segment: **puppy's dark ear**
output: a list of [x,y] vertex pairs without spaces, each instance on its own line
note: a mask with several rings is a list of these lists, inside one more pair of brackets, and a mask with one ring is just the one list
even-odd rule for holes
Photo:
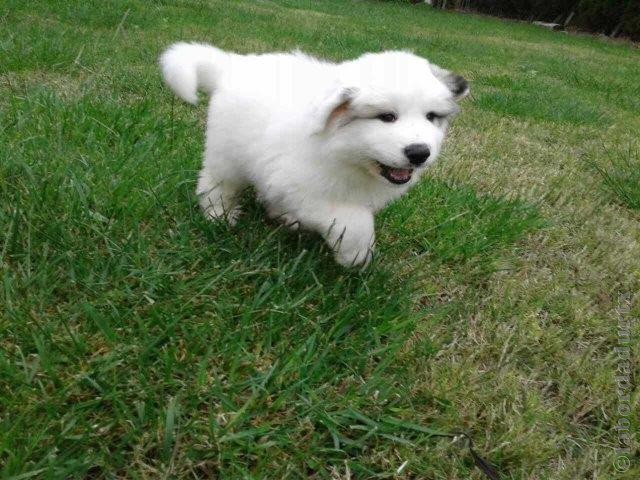
[[317,131],[325,131],[333,126],[338,126],[346,124],[351,118],[351,104],[357,93],[357,89],[353,88],[342,88],[328,97],[321,105],[319,109],[318,116],[319,123]]
[[444,69],[435,65],[431,64],[431,69],[435,77],[443,83],[452,93],[455,100],[459,100],[465,97],[470,93],[470,89],[468,81],[461,76]]

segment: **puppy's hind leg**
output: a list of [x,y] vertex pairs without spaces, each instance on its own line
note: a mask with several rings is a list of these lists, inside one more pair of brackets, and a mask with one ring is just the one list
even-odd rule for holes
[[267,211],[267,215],[272,219],[280,223],[285,226],[292,231],[296,231],[300,229],[300,222],[291,214],[283,211],[279,208],[267,204],[266,207]]
[[198,183],[196,192],[199,198],[199,204],[206,218],[213,220],[227,220],[231,225],[235,224],[240,213],[239,203],[239,195],[246,184],[239,172],[229,165],[222,162],[214,162],[206,161],[199,175]]

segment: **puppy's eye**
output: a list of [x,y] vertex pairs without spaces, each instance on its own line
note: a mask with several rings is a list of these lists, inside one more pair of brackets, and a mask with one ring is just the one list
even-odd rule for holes
[[434,120],[444,118],[443,116],[438,114],[434,112],[431,112],[427,113],[426,117],[428,121],[433,122]]
[[376,118],[386,123],[391,123],[396,121],[397,119],[397,115],[393,113],[389,112],[378,115]]

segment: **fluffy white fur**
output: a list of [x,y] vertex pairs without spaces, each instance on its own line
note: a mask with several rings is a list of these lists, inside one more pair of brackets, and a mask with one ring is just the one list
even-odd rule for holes
[[[439,154],[450,118],[458,111],[456,101],[468,93],[467,81],[408,52],[392,51],[364,55],[354,60],[336,64],[319,60],[298,52],[255,55],[240,55],[202,44],[177,43],[162,54],[160,64],[165,81],[176,94],[187,102],[197,103],[198,88],[211,95],[207,124],[204,160],[197,187],[200,205],[208,218],[235,221],[239,213],[238,192],[252,184],[271,215],[293,226],[300,226],[320,233],[332,248],[338,263],[345,266],[365,266],[371,259],[374,242],[374,213],[409,189]],[[407,154],[417,150],[412,163]]]

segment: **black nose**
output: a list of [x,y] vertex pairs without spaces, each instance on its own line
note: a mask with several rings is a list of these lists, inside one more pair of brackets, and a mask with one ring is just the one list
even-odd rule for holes
[[429,158],[430,154],[430,150],[428,145],[423,143],[418,144],[411,144],[404,148],[404,152],[406,156],[409,160],[411,164],[418,166],[423,164]]

